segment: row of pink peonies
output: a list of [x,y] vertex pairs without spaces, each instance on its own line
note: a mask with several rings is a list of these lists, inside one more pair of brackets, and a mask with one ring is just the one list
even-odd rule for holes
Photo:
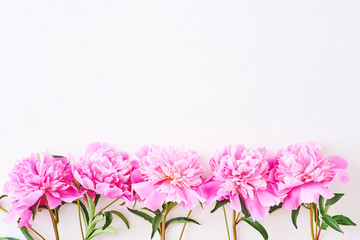
[[240,197],[245,204],[253,220],[261,220],[267,217],[270,206],[277,205],[283,200],[283,208],[295,209],[302,203],[318,202],[319,194],[328,199],[334,196],[328,187],[337,177],[346,184],[348,180],[346,172],[347,162],[339,156],[323,156],[319,144],[312,142],[298,143],[279,150],[276,156],[271,156],[268,150],[261,148],[246,148],[242,145],[232,145],[219,150],[210,160],[212,175],[203,179],[204,169],[200,162],[199,154],[191,150],[179,150],[172,147],[144,146],[136,154],[138,160],[129,160],[129,155],[125,152],[119,151],[107,144],[97,142],[89,145],[84,155],[77,160],[73,156],[57,158],[45,153],[31,156],[18,162],[9,175],[10,180],[5,183],[4,190],[14,201],[5,221],[10,222],[20,219],[19,227],[30,226],[29,221],[37,205],[47,201],[51,210],[66,202],[71,202],[81,197],[86,193],[91,195],[98,194],[111,198],[120,198],[128,204],[136,198],[144,202],[145,206],[153,210],[159,209],[163,203],[172,201],[180,204],[186,209],[193,209],[199,201],[209,205],[216,201],[227,199],[231,201],[231,207],[237,211],[241,211]]

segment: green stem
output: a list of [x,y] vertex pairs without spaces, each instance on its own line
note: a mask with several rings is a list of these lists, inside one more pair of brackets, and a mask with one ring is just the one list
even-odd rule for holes
[[4,211],[4,212],[8,213],[8,211],[4,208],[0,206],[0,210]]
[[231,240],[230,237],[229,229],[228,224],[226,213],[224,205],[223,207],[222,205],[225,220],[227,233],[228,237],[228,240]]
[[311,230],[312,240],[315,240],[314,230],[313,221],[314,217],[313,208],[313,203],[310,203],[310,226]]
[[233,226],[232,224],[233,228],[233,240],[237,240],[236,227],[236,212],[237,211],[233,210],[233,215],[232,222]]
[[81,219],[80,212],[80,204],[79,199],[77,199],[78,211],[78,215],[80,227],[82,238],[82,240],[86,240],[85,239],[83,231]]
[[59,235],[57,226],[54,214],[52,211],[52,209],[50,209],[46,195],[44,195],[44,200],[45,198],[46,205],[49,211],[50,216],[51,218],[54,231],[55,235],[55,239],[58,240],[59,240]]
[[[182,229],[179,240],[181,240],[185,229],[187,223],[185,222]],[[187,218],[189,218],[192,212],[192,210],[190,210],[187,216]]]
[[168,203],[166,203],[165,212],[165,213],[162,220],[162,225],[161,236],[161,240],[165,240],[165,227],[166,219],[168,212]]

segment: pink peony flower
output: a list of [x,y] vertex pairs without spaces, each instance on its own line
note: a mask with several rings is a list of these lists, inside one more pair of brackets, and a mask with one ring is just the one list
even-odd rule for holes
[[156,210],[160,208],[164,202],[168,202],[172,201],[181,204],[186,209],[194,209],[199,201],[203,201],[203,199],[198,192],[198,187],[202,182],[200,175],[204,172],[203,168],[199,161],[200,156],[196,152],[189,150],[178,150],[172,147],[161,148],[157,146],[144,146],[136,154],[140,162],[139,172],[142,180],[132,185],[134,189],[141,199],[145,200],[144,202],[145,206],[152,210]]
[[136,168],[136,162],[130,161],[127,153],[115,150],[116,149],[105,143],[95,142],[90,144],[87,148],[84,156],[80,158],[80,162],[76,162],[71,156],[72,161],[71,161],[74,178],[80,183],[82,187],[98,194],[106,196],[110,198],[119,198],[128,203],[132,202],[133,196],[131,186],[131,175],[134,168]]
[[348,177],[346,173],[347,161],[337,156],[326,157],[322,155],[320,145],[313,142],[306,142],[292,145],[280,150],[277,155],[275,161],[276,166],[275,171],[272,177],[272,181],[277,183],[278,192],[284,196],[283,207],[290,209],[296,209],[302,203],[317,203],[320,195],[327,199],[331,198],[335,195],[327,188],[338,176],[344,184],[348,182]]
[[43,153],[38,155],[32,154],[30,158],[26,158],[18,162],[9,174],[10,180],[4,184],[4,192],[14,199],[12,206],[5,220],[7,222],[12,222],[21,218],[18,227],[30,227],[29,221],[32,215],[31,208],[37,204],[39,200],[44,201],[42,197],[45,195],[48,201],[50,209],[53,209],[62,204],[62,201],[68,202],[72,202],[80,196],[74,183],[72,174],[66,158],[55,158],[48,154]]
[[279,204],[280,200],[274,191],[272,185],[268,180],[271,168],[271,162],[268,156],[268,151],[262,148],[251,148],[247,149],[242,145],[232,145],[224,148],[216,153],[210,160],[210,165],[212,169],[212,174],[200,188],[201,191],[206,200],[205,204],[209,205],[216,200],[220,200],[229,199],[231,203],[231,207],[240,213],[241,209],[240,197],[243,200],[253,220],[261,220],[267,217],[270,206]]

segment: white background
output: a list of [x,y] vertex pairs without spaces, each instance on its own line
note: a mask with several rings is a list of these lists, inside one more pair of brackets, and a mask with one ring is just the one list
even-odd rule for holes
[[[93,141],[104,141],[130,153],[133,158],[137,148],[146,143],[192,148],[202,154],[204,165],[215,151],[224,145],[241,142],[253,147],[266,147],[274,152],[281,147],[300,141],[315,140],[321,144],[325,155],[339,155],[348,160],[350,183],[346,186],[337,181],[330,189],[336,192],[345,192],[345,197],[329,213],[347,215],[360,225],[359,201],[360,163],[359,135],[360,131],[359,89],[360,71],[360,1],[309,0],[301,1],[208,1],[105,1],[11,1],[0,2],[0,143],[1,149],[0,172],[0,186],[6,182],[8,173],[17,159],[29,156],[31,152],[47,151],[56,154],[83,154],[87,144]],[[222,211],[210,214],[210,207],[196,209],[193,216],[203,225],[188,225],[183,239],[227,240]],[[272,239],[311,239],[306,210],[299,214],[299,231],[292,227],[289,210],[282,210],[271,215],[263,223]],[[150,225],[116,205],[128,217],[132,228],[128,231],[120,221],[116,221],[117,239],[149,239]],[[81,239],[74,206],[67,205],[61,212],[60,234],[63,239]],[[360,239],[360,227],[343,227],[345,235],[338,233],[331,229],[323,233],[323,239],[333,240],[346,239]],[[54,239],[49,216],[44,212],[39,214],[34,226],[48,239]],[[239,225],[239,239],[262,239],[260,235],[244,222]],[[16,226],[0,223],[0,236],[22,237]],[[181,225],[168,228],[167,240],[178,239]],[[173,215],[186,215],[186,211],[178,208]],[[97,239],[115,239],[111,234]]]

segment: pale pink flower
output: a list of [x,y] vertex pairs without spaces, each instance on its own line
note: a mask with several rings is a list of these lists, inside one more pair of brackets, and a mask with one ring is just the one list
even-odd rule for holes
[[[74,158],[70,155],[74,178],[79,182],[84,189],[95,192],[97,194],[103,195],[110,198],[119,198],[128,203],[132,202],[133,196],[131,186],[131,174],[135,166],[132,161],[130,161],[127,153],[116,150],[111,146],[105,143],[95,142],[88,145],[84,156],[80,157],[80,161],[75,161]],[[91,192],[89,192],[90,196]]]
[[167,147],[163,148],[156,146],[144,146],[136,154],[140,162],[139,172],[141,181],[133,184],[133,188],[139,196],[144,202],[145,206],[152,210],[159,209],[163,203],[172,201],[181,204],[186,209],[191,209],[195,208],[198,202],[203,200],[198,191],[198,187],[202,182],[201,175],[204,171],[202,166],[199,161],[200,156],[195,152],[191,150],[178,150],[172,147]]
[[267,217],[270,206],[279,204],[280,200],[273,190],[272,186],[268,181],[271,168],[271,160],[268,151],[262,148],[246,148],[242,145],[232,145],[224,148],[216,153],[210,160],[210,165],[212,169],[212,174],[200,188],[201,191],[206,200],[205,204],[209,205],[214,201],[229,199],[231,203],[231,207],[240,213],[241,209],[240,197],[243,200],[253,220],[261,220]]
[[283,206],[284,208],[295,209],[302,203],[317,203],[320,195],[327,199],[332,197],[335,195],[327,188],[338,176],[342,182],[347,183],[348,179],[346,172],[347,162],[339,156],[333,156],[327,157],[322,155],[320,144],[313,142],[305,142],[288,146],[288,147],[280,150],[277,155],[275,161],[276,167],[271,181],[276,182],[278,188],[278,192],[284,197]]
[[4,184],[4,192],[10,197],[14,199],[12,206],[5,220],[7,222],[12,222],[20,219],[18,227],[26,226],[30,226],[28,222],[32,215],[31,208],[37,205],[38,201],[40,200],[44,202],[43,196],[45,195],[48,201],[50,209],[53,209],[62,204],[62,201],[67,202],[72,202],[80,196],[74,183],[72,174],[66,158],[55,158],[48,154],[43,153],[38,155],[32,154],[30,157],[18,162],[9,174],[10,180]]

